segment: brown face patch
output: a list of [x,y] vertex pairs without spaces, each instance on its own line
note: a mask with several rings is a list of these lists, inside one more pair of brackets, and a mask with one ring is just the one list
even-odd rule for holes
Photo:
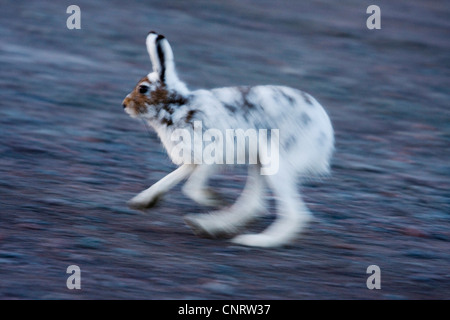
[[132,116],[136,116],[140,114],[143,114],[147,112],[147,106],[145,105],[145,101],[140,97],[135,96],[133,92],[124,99],[123,103],[122,103],[127,112],[129,112]]
[[131,113],[135,115],[143,114],[147,112],[147,106],[146,104],[148,100],[148,96],[145,94],[140,93],[139,90],[140,86],[145,82],[151,83],[150,82],[147,77],[143,77],[137,84],[131,93],[125,98],[123,102],[123,106]]
[[152,105],[156,105],[164,103],[165,100],[166,102],[168,95],[168,91],[162,86],[160,86],[150,93],[149,101],[148,103]]
[[[128,112],[137,115],[144,114],[149,112],[148,108],[150,107],[154,108],[155,113],[158,114],[162,109],[170,115],[172,115],[175,111],[176,107],[187,103],[187,98],[184,97],[175,92],[169,92],[164,84],[159,82],[157,83],[151,82],[147,77],[143,77],[138,83],[134,89],[123,102],[124,106]],[[169,125],[172,123],[172,119],[167,119],[162,123]],[[144,86],[149,86],[149,91],[145,90]]]
[[143,77],[137,84],[134,89],[127,97],[124,101],[124,106],[136,115],[148,113],[148,106],[155,105],[159,104],[166,99],[167,95],[167,90],[162,86],[158,86],[155,90],[151,92],[141,93],[141,87],[146,85],[148,85],[144,83],[153,84],[147,77]]

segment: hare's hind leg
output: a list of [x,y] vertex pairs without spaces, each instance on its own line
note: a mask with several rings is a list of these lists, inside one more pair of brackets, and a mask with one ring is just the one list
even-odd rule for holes
[[217,165],[198,165],[187,181],[184,185],[182,189],[183,193],[193,200],[202,205],[207,206],[223,206],[225,203],[219,194],[213,191],[208,185],[208,180],[214,173],[217,169]]
[[185,216],[185,221],[193,230],[197,235],[216,238],[217,237],[226,237],[234,235],[243,227],[256,218],[258,214],[264,209],[263,200],[264,183],[259,173],[259,166],[249,166],[249,172],[247,182],[241,195],[231,207],[207,214],[193,214]]
[[296,181],[296,175],[286,170],[282,170],[281,164],[280,169],[277,175],[265,176],[277,199],[277,219],[265,230],[259,234],[248,234],[240,235],[232,239],[232,242],[239,244],[250,246],[267,247],[274,247],[286,244],[293,240],[297,235],[306,225],[311,218],[311,214],[307,208],[297,190]]
[[128,203],[129,206],[136,209],[142,209],[149,208],[156,204],[158,200],[162,197],[162,195],[168,191],[191,174],[195,170],[196,165],[188,164],[184,164],[154,184],[149,188],[143,191],[131,199]]

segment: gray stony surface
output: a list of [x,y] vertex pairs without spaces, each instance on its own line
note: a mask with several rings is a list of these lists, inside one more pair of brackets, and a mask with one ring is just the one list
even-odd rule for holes
[[[17,1],[0,4],[0,299],[360,299],[448,299],[450,290],[449,91],[450,7],[447,1],[376,1],[382,11],[382,30],[367,30],[365,9],[373,2],[364,0],[276,1],[76,1],[82,10],[81,30],[66,29],[68,2]],[[273,250],[239,247],[227,241],[197,238],[181,220],[185,213],[206,212],[175,188],[159,206],[145,213],[129,210],[125,201],[174,169],[155,135],[123,112],[120,102],[140,78],[151,69],[143,40],[150,29],[163,33],[172,43],[180,76],[192,88],[210,88],[233,85],[280,84],[302,89],[316,97],[329,112],[336,132],[336,149],[331,178],[307,183],[301,190],[316,219],[297,242],[286,248]],[[240,191],[245,179],[245,171],[237,169],[236,174],[223,173],[213,181],[217,189],[232,200]],[[66,268],[74,263],[82,269],[82,290],[66,289]],[[381,290],[366,289],[366,268],[374,263],[382,269]],[[262,230],[274,217],[269,214],[251,229]],[[275,212],[273,198],[268,211]]]

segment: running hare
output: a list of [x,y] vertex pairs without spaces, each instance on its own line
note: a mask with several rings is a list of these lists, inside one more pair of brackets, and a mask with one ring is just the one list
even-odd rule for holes
[[[182,190],[185,194],[200,204],[214,206],[218,204],[218,197],[207,185],[208,179],[228,157],[235,149],[235,143],[227,144],[222,154],[216,150],[215,162],[207,164],[201,160],[204,141],[218,143],[217,139],[196,139],[196,134],[203,134],[212,129],[224,133],[231,129],[249,132],[248,130],[271,131],[271,136],[276,143],[268,147],[260,143],[258,149],[249,150],[246,157],[256,159],[255,164],[250,164],[247,183],[242,193],[233,205],[209,214],[192,214],[185,216],[186,223],[199,235],[212,237],[233,236],[232,242],[250,246],[273,247],[290,243],[311,219],[311,214],[300,196],[297,184],[300,180],[316,175],[329,173],[329,163],[334,147],[334,133],[329,118],[323,108],[312,96],[296,89],[280,86],[233,87],[191,91],[179,80],[175,68],[173,52],[166,37],[150,31],[146,39],[146,45],[154,70],[140,80],[134,89],[123,101],[123,107],[131,117],[143,119],[156,131],[173,162],[180,167],[130,200],[129,205],[134,208],[149,208],[165,193],[184,179],[188,179]],[[258,234],[237,234],[264,210],[264,189],[266,184],[272,190],[277,202],[277,218],[267,229]],[[275,166],[270,170],[267,164],[268,153],[277,154]],[[180,132],[188,132],[193,139],[184,135],[178,139]]]

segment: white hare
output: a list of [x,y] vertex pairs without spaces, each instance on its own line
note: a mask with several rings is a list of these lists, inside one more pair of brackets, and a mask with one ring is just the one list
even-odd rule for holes
[[[183,129],[193,132],[194,122],[201,122],[203,131],[213,128],[224,132],[228,129],[277,129],[279,145],[271,152],[279,152],[277,174],[260,175],[262,150],[257,151],[258,163],[249,166],[248,180],[242,193],[233,205],[208,214],[192,214],[185,216],[186,223],[199,235],[211,237],[234,236],[232,242],[249,246],[272,247],[283,245],[292,241],[311,219],[311,214],[304,203],[298,191],[297,184],[300,180],[316,175],[322,175],[329,172],[329,162],[334,149],[334,132],[328,116],[320,104],[310,95],[298,90],[281,86],[234,87],[191,91],[179,79],[175,70],[173,52],[166,38],[152,31],[146,37],[146,45],[154,70],[139,81],[136,87],[123,101],[123,107],[130,116],[144,119],[157,133],[173,162],[180,167],[129,201],[129,205],[134,208],[148,208],[154,205],[159,198],[178,183],[187,178],[187,182],[183,187],[183,192],[199,204],[215,206],[219,203],[217,195],[207,186],[208,179],[220,165],[216,164],[202,164],[198,161],[186,161],[175,155],[174,151],[179,142],[173,140],[173,135],[176,130]],[[264,210],[264,190],[266,184],[272,190],[277,202],[277,218],[267,229],[258,234],[247,234],[237,235],[244,227]]]

